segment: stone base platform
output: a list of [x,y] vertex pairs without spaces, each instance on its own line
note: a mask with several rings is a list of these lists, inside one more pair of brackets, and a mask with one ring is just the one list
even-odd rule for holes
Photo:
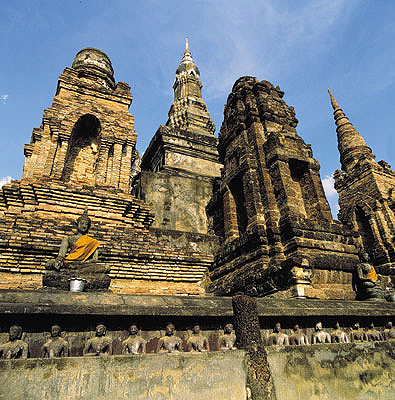
[[265,396],[258,395],[248,386],[247,377],[254,371],[248,370],[248,354],[241,350],[204,353],[152,354],[134,356],[81,357],[50,359],[0,360],[1,379],[0,392],[0,399],[14,400],[25,399],[38,400],[67,399],[115,399],[132,398],[136,400],[161,400],[165,399],[180,400],[211,400],[215,398],[230,400],[246,400],[249,392],[257,400],[303,400],[308,399],[341,400],[367,400],[371,399],[392,400],[395,387],[393,376],[395,375],[395,341],[389,342],[378,342],[342,344],[323,344],[311,346],[277,346],[269,347],[264,350],[271,383]]
[[75,278],[86,279],[85,291],[104,291],[108,290],[112,279],[107,274],[111,268],[104,263],[88,263],[90,264],[73,263],[74,268],[67,269],[65,268],[59,271],[54,270],[50,270],[45,273],[42,278],[42,283],[44,288],[49,288],[69,290],[69,280]]
[[213,398],[246,400],[246,376],[245,353],[241,351],[170,355],[166,354],[156,354],[141,356],[79,357],[50,359],[0,360],[1,377],[0,400],[11,400],[29,399],[34,400],[58,400],[81,399],[87,400],[110,399],[159,400],[163,399],[182,400],[208,400]]
[[307,399],[334,400],[368,400],[372,399],[393,400],[395,391],[395,340],[387,342],[379,342],[336,344],[324,344],[309,346],[275,346],[266,348],[267,358],[274,386],[272,400],[303,400]]

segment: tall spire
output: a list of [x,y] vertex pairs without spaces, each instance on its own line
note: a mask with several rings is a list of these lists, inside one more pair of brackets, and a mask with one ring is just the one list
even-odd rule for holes
[[209,135],[213,134],[215,130],[215,126],[208,112],[207,107],[202,98],[201,91],[202,85],[200,79],[200,72],[193,59],[190,51],[188,37],[186,37],[185,50],[183,57],[176,71],[175,81],[173,86],[174,92],[174,101],[168,113],[169,119],[166,125],[202,134]]
[[335,98],[329,88],[328,90],[334,112],[334,116],[336,127],[338,143],[338,147],[340,154],[340,160],[342,168],[346,172],[354,166],[360,159],[367,159],[374,160],[375,156],[367,145],[363,138],[351,123],[343,111],[339,106]]
[[194,63],[191,53],[189,49],[188,37],[186,37],[186,46],[183,58],[182,59],[181,63]]
[[330,89],[328,89],[328,90],[330,97],[332,106],[334,110],[335,111],[340,108]]

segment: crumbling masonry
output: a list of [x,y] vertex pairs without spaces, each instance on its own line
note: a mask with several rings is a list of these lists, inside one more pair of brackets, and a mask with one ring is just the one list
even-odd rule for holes
[[184,55],[176,71],[174,86],[174,101],[170,108],[168,121],[159,127],[141,160],[135,148],[137,135],[134,129],[134,118],[128,111],[132,101],[129,85],[122,82],[115,83],[111,61],[102,51],[91,48],[83,49],[76,56],[71,68],[66,68],[59,78],[56,93],[51,108],[45,110],[41,126],[33,130],[31,141],[25,148],[26,159],[22,179],[3,186],[0,192],[0,288],[40,289],[45,262],[57,254],[61,238],[73,230],[73,221],[87,209],[93,222],[91,232],[100,242],[100,261],[111,266],[111,291],[118,293],[197,295],[231,295],[241,291],[252,296],[293,297],[311,297],[327,299],[353,299],[351,279],[361,248],[368,252],[377,270],[380,283],[391,286],[394,275],[395,174],[385,162],[375,163],[373,154],[332,97],[342,169],[334,174],[340,197],[340,222],[333,220],[320,178],[318,161],[314,159],[311,149],[296,132],[297,121],[294,109],[285,103],[280,88],[252,77],[243,77],[237,80],[227,101],[218,140],[214,135],[215,127],[202,98],[200,74],[187,45]]

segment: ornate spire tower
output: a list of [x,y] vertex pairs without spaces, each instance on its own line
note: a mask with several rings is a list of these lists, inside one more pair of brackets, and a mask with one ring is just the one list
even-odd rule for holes
[[169,118],[166,124],[167,126],[201,134],[213,135],[215,131],[215,126],[208,112],[207,107],[202,98],[201,91],[202,85],[200,79],[200,72],[193,59],[188,44],[188,38],[186,38],[186,47],[183,58],[176,71],[175,81],[173,86],[174,92],[174,101],[168,113]]
[[217,139],[214,135],[215,126],[208,112],[207,107],[202,98],[201,89],[200,72],[193,59],[189,47],[187,38],[185,52],[177,69],[173,87],[174,91],[174,101],[170,108],[166,124],[159,127],[142,158],[141,169],[141,176],[136,179],[139,194],[152,208],[156,216],[154,227],[208,234],[209,228],[205,209],[212,192],[213,179],[219,177],[221,165],[218,160]]
[[368,253],[372,261],[378,268],[379,273],[388,276],[386,266],[394,266],[395,258],[395,250],[394,246],[395,236],[395,173],[387,163],[382,160],[377,163],[371,149],[366,145],[365,141],[351,123],[329,90],[331,102],[333,108],[338,140],[338,147],[340,154],[341,170],[337,170],[334,175],[335,179],[335,187],[339,194],[339,219],[355,231],[355,236],[358,236],[359,247]]
[[349,121],[343,111],[339,106],[336,100],[328,88],[332,106],[334,110],[334,115],[336,126],[338,141],[338,147],[340,154],[340,159],[342,170],[347,172],[350,169],[361,159],[374,160],[375,156],[370,148],[366,144],[363,138]]

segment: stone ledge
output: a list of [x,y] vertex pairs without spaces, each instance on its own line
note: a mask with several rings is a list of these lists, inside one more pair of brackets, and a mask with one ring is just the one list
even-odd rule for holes
[[[191,316],[212,317],[229,317],[233,316],[231,297],[217,297],[142,295],[135,295],[104,293],[74,293],[66,291],[38,290],[34,291],[0,290],[0,314],[34,314],[97,315],[174,316],[187,317]],[[258,313],[262,317],[306,317],[313,316],[328,317],[332,316],[387,317],[395,315],[395,303],[384,302],[329,300],[297,299],[290,299],[286,300],[265,298],[257,298]]]

